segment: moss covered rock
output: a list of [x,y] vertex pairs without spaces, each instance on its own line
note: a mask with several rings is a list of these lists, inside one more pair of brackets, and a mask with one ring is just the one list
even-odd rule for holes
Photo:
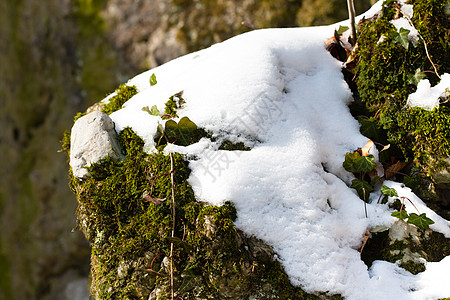
[[119,138],[125,159],[119,162],[108,157],[87,168],[90,176],[80,180],[72,175],[71,188],[77,196],[79,205],[77,210],[78,226],[92,245],[90,293],[97,299],[165,299],[171,298],[172,288],[175,296],[185,299],[317,299],[317,295],[310,295],[290,284],[289,280],[271,247],[256,238],[247,236],[235,227],[236,210],[230,201],[219,207],[196,201],[193,190],[187,181],[190,173],[187,161],[179,154],[163,155],[161,146],[156,154],[148,154],[143,151],[143,141],[131,129],[127,128],[120,133]]
[[[449,204],[441,192],[435,190],[436,185],[440,190],[449,188],[446,175],[450,167],[448,160],[450,153],[450,109],[447,103],[442,103],[431,111],[416,107],[408,107],[407,102],[408,96],[417,90],[417,83],[422,78],[427,78],[433,86],[440,81],[439,74],[450,73],[450,63],[448,59],[450,55],[448,1],[440,0],[414,1],[410,0],[414,12],[411,21],[420,34],[417,42],[409,41],[404,34],[403,39],[391,21],[403,16],[400,5],[397,1],[385,1],[381,12],[371,19],[362,21],[359,26],[358,48],[356,70],[357,96],[362,103],[367,117],[371,117],[379,131],[384,131],[387,141],[400,149],[402,154],[392,154],[391,157],[396,156],[398,160],[405,160],[411,163],[409,168],[405,169],[408,174],[405,182],[424,198],[429,200],[433,199],[443,207]],[[373,136],[378,142],[385,143],[386,141]],[[444,217],[449,217],[444,213]]]

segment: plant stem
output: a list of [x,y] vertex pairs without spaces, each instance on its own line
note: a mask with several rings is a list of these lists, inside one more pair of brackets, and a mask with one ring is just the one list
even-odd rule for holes
[[[170,172],[171,176],[171,182],[172,202],[172,218],[173,216],[172,228],[171,237],[174,238],[175,232],[175,202],[174,181],[174,170],[173,157],[171,152],[170,152],[171,170]],[[173,267],[173,250],[174,246],[172,241],[171,243],[170,252],[170,267],[171,287],[171,299],[174,300],[174,288]]]
[[356,34],[355,15],[355,11],[354,4],[353,0],[347,0],[347,4],[348,8],[349,16],[350,23],[351,33],[349,40],[350,44],[353,46],[355,45],[356,41]]
[[410,17],[405,14],[402,12],[401,11],[399,7],[397,7],[397,10],[403,14],[403,15],[408,21],[413,28],[417,31],[418,35],[422,40],[424,44],[424,46],[426,53],[428,59],[432,65],[435,71],[436,76],[440,79],[442,79],[438,72],[436,65],[434,63],[431,58],[428,50],[427,43],[423,37],[414,25]]

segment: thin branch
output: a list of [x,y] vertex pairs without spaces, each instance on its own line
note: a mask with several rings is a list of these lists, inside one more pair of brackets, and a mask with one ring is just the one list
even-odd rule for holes
[[349,17],[350,22],[351,34],[349,40],[350,44],[353,46],[355,45],[356,41],[356,32],[355,15],[355,11],[354,4],[353,0],[347,0],[347,2]]
[[441,76],[439,74],[436,66],[432,60],[429,53],[427,45],[428,44],[420,33],[414,25],[410,17],[405,14],[402,12],[401,11],[399,7],[396,7],[398,11],[402,13],[404,17],[405,17],[413,28],[417,31],[418,35],[422,40],[424,44],[424,46],[426,53],[428,59],[432,65],[435,71],[436,76],[438,77],[442,80]]
[[250,23],[246,21],[242,21],[241,24],[242,25],[243,25],[249,28],[254,30],[258,29],[256,26],[251,23]]
[[[171,237],[174,238],[175,232],[175,201],[174,180],[174,171],[173,156],[171,152],[168,154],[170,155],[171,167],[170,176],[171,174],[171,181],[172,201],[172,219],[173,217],[172,228]],[[173,266],[173,250],[174,246],[172,241],[171,243],[170,254],[171,259],[170,262],[170,267],[171,287],[171,299],[174,300],[174,287]]]

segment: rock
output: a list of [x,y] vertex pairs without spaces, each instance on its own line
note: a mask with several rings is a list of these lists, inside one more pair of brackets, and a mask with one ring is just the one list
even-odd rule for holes
[[108,115],[102,112],[95,111],[84,116],[77,120],[72,128],[71,135],[70,158],[70,163],[74,176],[78,178],[84,178],[89,175],[85,167],[87,167],[103,158],[109,156],[114,159],[118,160],[122,159],[121,149],[117,138],[117,134],[114,129],[114,123]]
[[[433,174],[433,178],[436,183],[436,184],[440,185],[444,186],[443,185],[447,186],[448,189],[450,189],[450,172],[449,174],[450,167],[449,167],[448,167]],[[448,165],[449,166],[450,166],[450,158],[449,156],[445,161]]]

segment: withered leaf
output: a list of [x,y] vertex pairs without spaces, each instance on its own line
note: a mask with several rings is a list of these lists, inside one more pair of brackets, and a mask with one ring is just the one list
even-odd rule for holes
[[361,156],[368,156],[369,154],[370,149],[372,148],[374,144],[372,140],[368,140],[367,144],[362,148],[361,149]]
[[404,168],[409,163],[399,161],[397,162],[386,169],[385,174],[386,179],[390,178],[394,176]]
[[166,200],[166,198],[154,198],[150,196],[147,192],[144,192],[143,197],[146,201],[151,202],[157,205],[158,205]]

